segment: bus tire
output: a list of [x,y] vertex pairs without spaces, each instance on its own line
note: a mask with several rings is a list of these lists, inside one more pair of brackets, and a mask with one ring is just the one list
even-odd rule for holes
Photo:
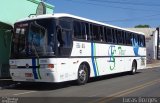
[[81,64],[78,70],[78,76],[77,81],[78,85],[83,85],[87,83],[89,76],[89,74],[87,66],[85,64]]
[[133,61],[132,66],[131,75],[132,75],[136,74],[137,70],[137,65],[136,61]]

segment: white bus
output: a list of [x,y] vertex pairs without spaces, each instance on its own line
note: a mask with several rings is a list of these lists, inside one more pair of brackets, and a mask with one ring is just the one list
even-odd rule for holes
[[80,84],[84,84],[90,79],[88,78],[94,77],[111,74],[130,71],[130,73],[135,74],[137,69],[141,69],[145,68],[146,64],[146,58],[145,37],[143,33],[133,31],[110,25],[92,20],[68,14],[59,13],[51,15],[53,14],[35,16],[29,17],[25,19],[19,21],[15,23],[14,28],[14,32],[12,46],[12,52],[10,60],[10,75],[14,81],[33,82],[62,82],[66,81],[75,80]]

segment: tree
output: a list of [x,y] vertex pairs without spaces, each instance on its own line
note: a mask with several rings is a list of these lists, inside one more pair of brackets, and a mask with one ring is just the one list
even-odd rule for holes
[[146,25],[136,25],[135,28],[150,28],[150,26],[145,24]]

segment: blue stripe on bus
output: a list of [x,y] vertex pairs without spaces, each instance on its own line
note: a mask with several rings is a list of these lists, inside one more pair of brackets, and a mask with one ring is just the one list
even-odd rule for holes
[[32,58],[32,66],[33,68],[32,69],[34,77],[34,79],[38,79],[38,76],[36,70],[36,59],[34,58]]
[[96,65],[95,66],[94,55],[94,45],[91,41],[91,55],[92,63],[94,71],[94,75],[97,76]]

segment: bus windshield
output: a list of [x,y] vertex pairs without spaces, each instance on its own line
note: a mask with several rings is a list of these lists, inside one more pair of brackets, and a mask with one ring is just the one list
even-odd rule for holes
[[26,57],[24,58],[31,57],[42,57],[51,56],[55,56],[55,51],[56,47],[55,42],[56,42],[55,35],[55,20],[53,19],[41,19],[39,20],[35,20],[22,22],[15,24],[15,28],[13,37],[12,48],[12,55],[11,57],[15,58],[19,58]]

